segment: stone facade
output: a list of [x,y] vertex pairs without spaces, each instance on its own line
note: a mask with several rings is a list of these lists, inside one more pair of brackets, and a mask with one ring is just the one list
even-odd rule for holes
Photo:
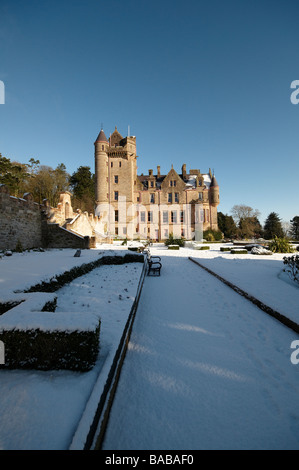
[[186,164],[182,165],[181,172],[177,173],[173,166],[167,174],[162,175],[158,165],[156,173],[151,168],[146,175],[137,175],[136,137],[132,136],[123,138],[116,129],[107,139],[102,129],[95,142],[96,213],[103,221],[106,235],[133,238],[149,238],[157,240],[164,240],[171,233],[178,237],[182,236],[188,239],[200,238],[196,231],[201,232],[208,229],[218,230],[217,217],[217,207],[219,203],[219,187],[215,177],[210,170],[205,175],[198,169],[192,169],[187,173]]

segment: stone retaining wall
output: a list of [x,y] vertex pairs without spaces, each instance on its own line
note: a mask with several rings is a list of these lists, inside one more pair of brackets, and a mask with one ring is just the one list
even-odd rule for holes
[[39,204],[34,203],[31,194],[24,195],[24,198],[17,198],[10,195],[8,189],[5,185],[0,185],[0,250],[14,250],[19,242],[22,245],[23,249],[27,249],[41,246],[42,238],[42,232],[41,223],[42,217]]
[[90,232],[86,233],[80,234],[62,227],[59,223],[50,223],[47,211],[47,206],[41,206],[33,201],[31,194],[27,194],[22,198],[17,198],[10,195],[9,190],[6,185],[0,185],[0,250],[16,250],[18,246],[23,249],[27,249],[43,247],[48,248],[95,248],[95,236],[90,236]]

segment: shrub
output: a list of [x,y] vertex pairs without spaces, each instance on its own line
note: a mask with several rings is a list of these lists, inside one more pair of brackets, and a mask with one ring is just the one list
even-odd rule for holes
[[173,250],[179,250],[180,248],[180,246],[175,244],[171,245],[168,245],[168,249]]
[[20,241],[21,240],[18,240],[15,248],[15,252],[20,253],[22,253],[24,250],[22,245]]
[[5,345],[5,368],[12,369],[35,369],[40,370],[61,369],[65,369],[84,372],[90,370],[95,364],[99,351],[100,319],[96,328],[85,331],[80,330],[52,331],[42,331],[38,328],[28,329],[24,328],[24,330],[16,328],[12,330],[5,330],[1,331],[0,336]]
[[274,253],[292,253],[295,251],[294,250],[288,239],[284,238],[279,238],[275,236],[274,238],[269,244],[268,248]]
[[225,252],[230,252],[231,250],[231,248],[227,247],[220,247],[220,251]]
[[199,246],[201,247],[196,247],[197,250],[209,250],[210,248],[210,246]]
[[179,247],[183,247],[185,242],[184,238],[174,238],[172,232],[169,236],[169,238],[163,243],[167,246],[172,245],[178,245]]
[[230,250],[231,254],[248,254],[248,251],[245,249],[232,249]]
[[213,233],[209,232],[204,235],[204,239],[209,242],[214,241],[215,241],[215,239]]
[[299,255],[294,255],[290,257],[284,257],[283,259],[283,263],[288,266],[287,267],[287,268],[283,271],[288,273],[291,279],[298,283],[299,283]]
[[222,240],[222,232],[218,230],[215,230],[209,229],[203,232],[203,238],[208,241],[218,241]]

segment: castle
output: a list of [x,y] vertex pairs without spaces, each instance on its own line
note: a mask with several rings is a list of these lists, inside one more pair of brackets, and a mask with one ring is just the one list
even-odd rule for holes
[[151,168],[146,175],[137,175],[136,136],[122,137],[116,127],[108,140],[102,128],[95,142],[95,193],[96,215],[100,217],[104,224],[104,231],[107,236],[132,239],[141,238],[149,238],[157,241],[167,239],[171,233],[176,237],[183,237],[187,239],[201,239],[203,231],[210,229],[218,231],[217,216],[217,207],[219,203],[219,187],[215,177],[210,170],[207,174],[202,174],[199,169],[192,169],[187,173],[186,164],[182,164],[181,173],[177,173],[173,167],[166,175],[162,175],[158,165],[156,175]]

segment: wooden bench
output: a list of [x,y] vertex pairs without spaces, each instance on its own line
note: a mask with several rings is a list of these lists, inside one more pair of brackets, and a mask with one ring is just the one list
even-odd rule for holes
[[160,276],[160,273],[162,266],[161,262],[161,258],[158,256],[152,256],[149,254],[148,253],[147,258],[148,268],[147,275],[153,275]]

